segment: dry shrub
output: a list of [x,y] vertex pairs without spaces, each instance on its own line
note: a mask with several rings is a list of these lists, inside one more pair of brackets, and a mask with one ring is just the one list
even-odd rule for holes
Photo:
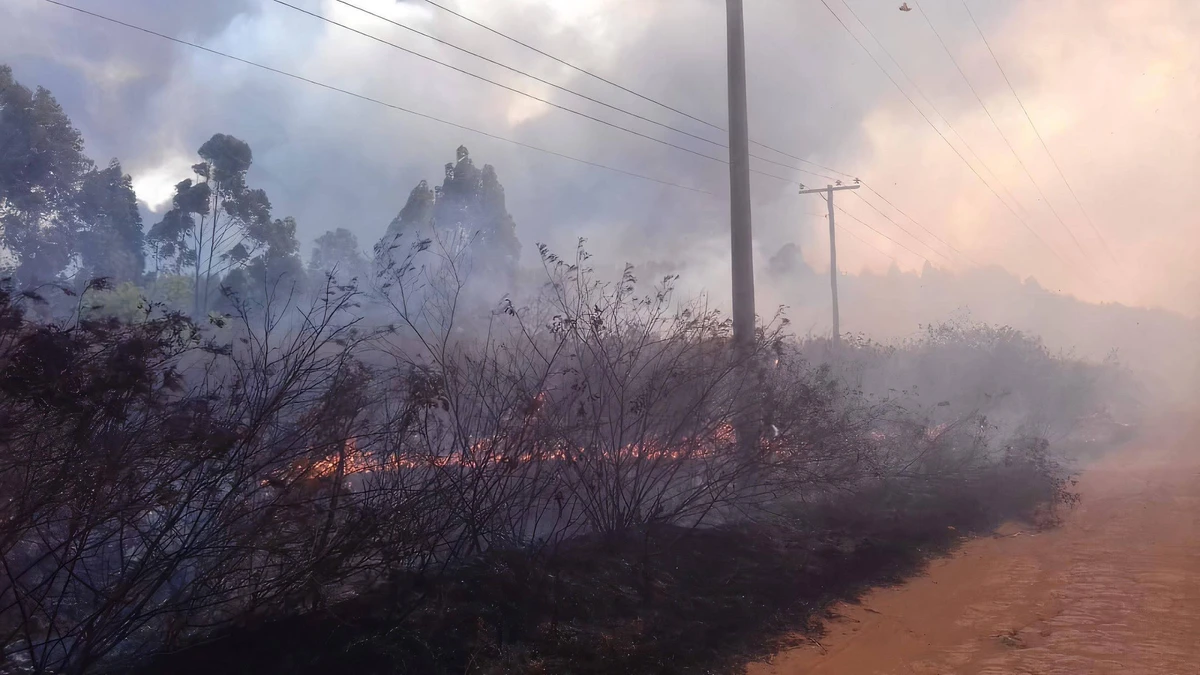
[[[369,298],[332,281],[303,312],[289,299],[272,307],[247,307],[209,327],[170,313],[136,322],[33,322],[12,295],[0,295],[0,521],[5,566],[0,581],[0,625],[7,660],[33,672],[91,672],[144,663],[154,672],[697,672],[768,647],[829,600],[901,574],[960,534],[1031,512],[1039,503],[1070,505],[1070,483],[1042,438],[1000,429],[977,409],[956,413],[862,390],[874,364],[911,361],[927,381],[940,348],[957,364],[991,353],[1000,364],[1047,357],[1011,333],[963,343],[938,334],[903,358],[856,346],[860,379],[846,378],[845,362],[813,367],[780,317],[761,327],[753,354],[734,357],[728,320],[703,305],[676,301],[669,278],[645,292],[629,270],[611,284],[597,280],[582,244],[571,261],[542,250],[547,282],[539,293],[483,312],[463,295],[471,274],[460,248],[429,240],[379,249],[379,278]],[[746,418],[758,423],[740,440],[732,429]]]

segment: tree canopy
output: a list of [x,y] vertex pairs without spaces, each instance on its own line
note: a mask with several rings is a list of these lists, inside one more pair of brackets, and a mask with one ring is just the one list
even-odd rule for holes
[[[189,175],[179,177],[169,207],[146,232],[133,182],[116,159],[99,168],[84,152],[84,137],[48,90],[21,85],[9,67],[0,65],[0,276],[23,288],[51,283],[99,294],[92,309],[134,318],[143,298],[201,315],[211,310],[229,309],[221,295],[263,301],[276,292],[294,292],[307,286],[310,277],[318,287],[330,275],[338,285],[365,279],[374,272],[353,231],[342,226],[316,237],[307,263],[302,259],[295,218],[275,216],[267,192],[250,186],[249,175],[255,157],[249,143],[226,133],[216,133],[200,145]],[[401,235],[439,242],[441,249],[455,256],[480,286],[509,290],[516,277],[521,247],[496,170],[490,164],[477,168],[466,147],[460,146],[437,187],[423,180],[409,193],[406,203],[388,227],[383,240],[391,242]],[[107,279],[102,293],[86,283],[95,278]],[[190,308],[180,303],[184,295],[191,295]]]
[[519,262],[521,246],[516,234],[516,224],[506,208],[504,189],[493,166],[487,164],[481,169],[475,166],[465,145],[457,148],[456,163],[446,163],[444,179],[441,185],[431,189],[426,181],[421,181],[411,192],[406,204],[389,226],[385,240],[401,235],[440,240],[455,249],[465,249],[475,271],[509,281],[514,278]]
[[195,177],[183,180],[176,185],[173,206],[151,230],[150,239],[158,262],[174,273],[190,272],[194,283],[193,311],[198,314],[207,311],[223,276],[248,264],[256,253],[271,246],[283,228],[274,225],[271,219],[271,204],[264,190],[248,188],[246,175],[252,163],[252,151],[247,143],[230,135],[217,133],[200,147],[198,154],[202,161],[192,166]]
[[34,91],[16,81],[10,68],[0,64],[0,244],[10,272],[21,284],[33,284],[56,281],[73,269],[86,275],[110,277],[120,281],[139,280],[144,267],[142,224],[131,182],[115,159],[101,170],[83,153],[83,137],[50,92],[40,87]]
[[344,227],[326,232],[315,240],[308,264],[310,276],[333,274],[339,282],[361,277],[367,269],[367,262],[361,251],[358,239],[354,233]]

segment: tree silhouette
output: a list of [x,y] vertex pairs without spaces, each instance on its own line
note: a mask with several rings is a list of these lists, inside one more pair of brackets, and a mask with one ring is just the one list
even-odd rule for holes
[[366,267],[366,260],[361,251],[357,237],[346,228],[337,228],[326,232],[315,240],[308,266],[311,276],[334,274],[338,281],[348,281],[362,276]]
[[519,261],[521,245],[516,235],[516,224],[506,208],[504,190],[493,167],[487,164],[481,169],[475,166],[466,147],[460,146],[457,151],[457,161],[446,165],[443,183],[432,190],[426,181],[421,181],[412,191],[405,206],[389,226],[385,241],[391,241],[400,236],[411,236],[421,239],[438,239],[469,255],[472,273],[481,273],[501,283],[511,283],[515,277]]
[[81,270],[80,277],[84,279],[103,277],[119,282],[140,280],[144,272],[145,263],[143,226],[130,176],[123,173],[121,165],[114,158],[107,168],[92,171],[84,176],[78,197],[79,251]]
[[177,184],[172,209],[151,229],[150,238],[158,258],[176,272],[191,270],[194,284],[193,313],[199,314],[207,310],[213,298],[213,284],[231,270],[245,265],[264,244],[261,238],[271,231],[270,204],[265,191],[247,188],[246,174],[252,163],[252,153],[248,144],[232,136],[218,133],[202,145],[198,153],[203,161],[192,166],[196,179],[187,179]]
[[29,285],[53,280],[71,261],[75,244],[74,198],[81,179],[92,167],[92,162],[82,153],[83,139],[61,107],[48,91],[40,87],[34,92],[15,81],[10,67],[0,65],[0,243],[15,260],[15,276],[22,284]]

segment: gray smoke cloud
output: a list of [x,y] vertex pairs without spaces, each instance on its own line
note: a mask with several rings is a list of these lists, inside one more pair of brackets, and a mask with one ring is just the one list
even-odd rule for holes
[[[929,0],[904,13],[890,0],[845,0],[912,78],[906,79],[839,0],[827,1],[932,121],[1055,250],[1053,255],[969,171],[818,0],[759,0],[746,7],[752,137],[862,178],[972,260],[1088,301],[1115,301],[1200,315],[1200,236],[1194,226],[1195,194],[1183,185],[1200,145],[1193,120],[1200,84],[1187,74],[1200,67],[1200,4],[1182,0],[969,2],[985,35],[1116,259],[1110,259],[1047,157],[959,0]],[[196,3],[143,0],[76,0],[79,6],[491,133],[711,192],[705,195],[645,182],[474,135],[96,21],[37,0],[11,0],[0,7],[0,60],[12,65],[19,80],[51,88],[84,133],[93,158],[120,157],[150,210],[161,209],[203,141],[218,131],[246,139],[256,152],[251,181],[269,192],[278,215],[295,215],[305,242],[332,228],[347,227],[366,245],[377,240],[419,179],[437,180],[459,144],[468,145],[477,163],[496,165],[530,264],[538,241],[563,251],[585,236],[598,262],[636,262],[649,275],[681,271],[686,291],[706,290],[721,304],[729,287],[726,166],[589,122],[321,22],[267,0],[225,0]],[[571,0],[444,0],[460,11],[704,119],[723,126],[725,111],[724,3],[717,0]],[[753,189],[760,314],[780,304],[818,309],[825,301],[814,290],[763,275],[767,261],[790,243],[818,273],[828,268],[824,204],[815,196],[797,196],[795,184],[755,175]],[[545,78],[723,143],[723,134],[624,94],[414,0],[354,0],[368,9]],[[298,4],[364,31],[540,96],[707,154],[724,157],[724,150],[620,115],[455,52],[330,0],[294,0]],[[909,223],[908,229],[953,260],[936,255],[847,194],[838,204],[920,254],[911,254],[847,217],[838,219],[850,234],[839,241],[840,268],[851,275],[899,269],[916,275],[927,263],[961,272],[970,265]],[[935,24],[993,118],[982,109],[919,12]],[[810,185],[824,179],[755,160],[755,168]],[[1044,200],[993,126],[994,119],[1045,193]],[[1151,199],[1130,192],[1131,181],[1155,181]],[[908,326],[932,319],[914,307]],[[787,162],[785,158],[757,147],[755,153]],[[902,225],[906,220],[874,200]]]
[[[159,207],[167,187],[185,173],[195,147],[216,130],[247,139],[256,151],[255,180],[269,189],[279,212],[295,214],[308,237],[334,226],[350,226],[367,242],[384,227],[416,180],[436,177],[459,143],[468,144],[479,161],[497,165],[526,244],[545,240],[561,248],[586,235],[598,254],[660,253],[683,259],[687,249],[718,256],[725,233],[727,180],[724,166],[550,108],[262,0],[214,3],[200,11],[190,4],[84,2],[85,8],[209,45],[407,107],[560,152],[711,191],[714,197],[668,188],[532,152],[374,106],[96,21],[35,0],[20,0],[5,23],[17,39],[6,50],[20,77],[52,87],[84,132],[93,155],[120,157],[135,175],[150,206]],[[725,123],[722,4],[687,0],[663,8],[636,3],[506,3],[503,12],[481,2],[459,3],[463,11],[718,125]],[[830,89],[857,66],[848,46],[828,39],[828,26],[809,8],[778,2],[748,16],[750,35],[768,33],[770,40],[751,40],[751,97],[758,136],[819,161],[855,145],[853,130],[870,110],[878,93],[868,86],[849,98],[823,101],[807,92]],[[723,143],[724,135],[589,79],[421,3],[362,0],[365,7],[568,86]],[[722,158],[725,150],[629,118],[482,63],[328,0],[300,4],[360,29],[599,117]],[[755,180],[760,240],[769,247],[772,239],[803,234],[793,185],[759,176]],[[803,175],[761,162],[761,169],[796,180]],[[821,58],[822,43],[836,44],[837,59]]]

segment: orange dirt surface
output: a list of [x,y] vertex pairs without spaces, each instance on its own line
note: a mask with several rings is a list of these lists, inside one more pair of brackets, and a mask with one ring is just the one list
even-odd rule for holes
[[933,561],[925,574],[900,586],[873,590],[858,604],[841,604],[820,640],[776,655],[769,663],[751,664],[748,675],[1035,674],[1040,675],[1109,673],[1170,675],[1200,672],[1200,424],[1194,415],[1170,425],[1172,431],[1146,436],[1121,451],[1100,459],[1082,473],[1078,486],[1083,500],[1059,528],[1039,532],[1008,526],[993,536],[968,541],[950,557]]

